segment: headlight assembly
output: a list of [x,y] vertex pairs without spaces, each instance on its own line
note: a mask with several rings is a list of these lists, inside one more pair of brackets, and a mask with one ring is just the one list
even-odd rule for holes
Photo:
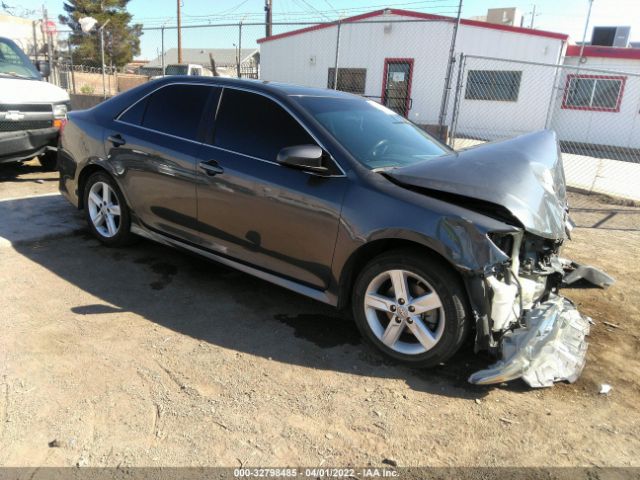
[[56,119],[66,118],[68,109],[66,104],[56,104],[54,105],[53,106],[53,114]]

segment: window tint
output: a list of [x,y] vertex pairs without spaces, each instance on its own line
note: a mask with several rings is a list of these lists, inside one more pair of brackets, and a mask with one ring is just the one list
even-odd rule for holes
[[226,88],[224,92],[216,121],[214,136],[214,144],[222,148],[263,159],[275,161],[278,153],[282,148],[297,145],[314,144],[316,143],[294,118],[275,102],[261,95]]
[[357,160],[370,169],[403,166],[425,161],[448,153],[446,149],[416,125],[384,106],[370,100],[354,98],[334,98],[306,97],[302,96],[296,100],[324,126]]
[[521,79],[522,75],[522,71],[503,71],[481,70],[470,70],[468,74],[465,98],[473,100],[508,101],[517,101],[518,97]]
[[143,99],[131,107],[122,114],[119,119],[124,122],[129,123],[135,125],[142,125],[142,123],[147,103],[147,99]]
[[212,92],[212,87],[201,85],[170,85],[160,89],[148,98],[142,126],[165,133],[192,140],[197,139],[200,121],[209,96]]

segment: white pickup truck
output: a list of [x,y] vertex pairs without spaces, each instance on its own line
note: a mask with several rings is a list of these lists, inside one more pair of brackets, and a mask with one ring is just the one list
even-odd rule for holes
[[165,76],[176,75],[203,76],[213,76],[211,70],[202,66],[198,64],[177,63],[173,64],[166,65],[165,70]]
[[43,80],[42,75],[48,76],[49,65],[43,62],[36,68],[29,59],[12,40],[0,36],[0,163],[18,162],[37,157],[44,168],[51,170],[56,169],[56,154],[59,131],[65,124],[70,103],[69,95],[64,90]]

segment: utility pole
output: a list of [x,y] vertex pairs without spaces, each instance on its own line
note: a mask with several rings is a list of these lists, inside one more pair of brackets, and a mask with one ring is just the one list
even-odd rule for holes
[[264,6],[265,14],[265,36],[269,38],[272,34],[272,7],[273,9],[272,0],[265,0],[265,8]]
[[104,46],[104,29],[111,19],[107,19],[107,21],[99,27],[100,40],[101,50],[101,63],[103,91],[103,98],[107,99],[106,80],[106,74],[105,70],[106,70]]
[[37,36],[36,23],[35,19],[32,23],[33,33],[33,53],[35,60],[36,64],[39,61],[38,56],[38,47]]
[[55,80],[55,76],[53,74],[55,67],[53,61],[54,54],[53,53],[52,36],[49,30],[48,15],[46,7],[43,5],[42,7],[44,20],[43,21],[44,28],[43,33],[46,39],[47,45],[47,50],[48,60],[50,67],[50,79],[52,76]]
[[183,0],[177,0],[177,29],[178,59],[178,63],[182,63],[182,53],[181,30],[181,1]]
[[241,78],[241,70],[242,54],[241,50],[242,42],[242,21],[240,21],[239,24],[239,29],[238,46],[238,50],[237,71],[237,78]]
[[161,28],[161,59],[162,75],[164,78],[165,74],[165,55],[164,36],[164,32],[165,28],[164,23]]
[[531,17],[530,26],[529,28],[533,29],[534,27],[534,23],[536,15],[536,6],[537,5],[533,4],[533,8],[531,13]]

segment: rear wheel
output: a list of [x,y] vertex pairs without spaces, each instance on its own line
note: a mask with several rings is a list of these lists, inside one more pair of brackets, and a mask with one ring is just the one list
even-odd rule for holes
[[381,255],[367,264],[358,277],[353,290],[352,308],[357,325],[365,339],[391,358],[417,367],[429,367],[448,360],[459,349],[467,334],[470,326],[467,316],[464,290],[458,277],[447,265],[420,252],[405,252],[397,251]]
[[55,171],[57,168],[57,151],[47,151],[39,156],[38,160],[43,169],[47,171]]
[[105,245],[114,246],[119,246],[131,243],[134,237],[130,230],[130,213],[123,195],[115,182],[108,174],[101,172],[95,172],[87,181],[84,191],[85,216],[90,229],[95,237]]

